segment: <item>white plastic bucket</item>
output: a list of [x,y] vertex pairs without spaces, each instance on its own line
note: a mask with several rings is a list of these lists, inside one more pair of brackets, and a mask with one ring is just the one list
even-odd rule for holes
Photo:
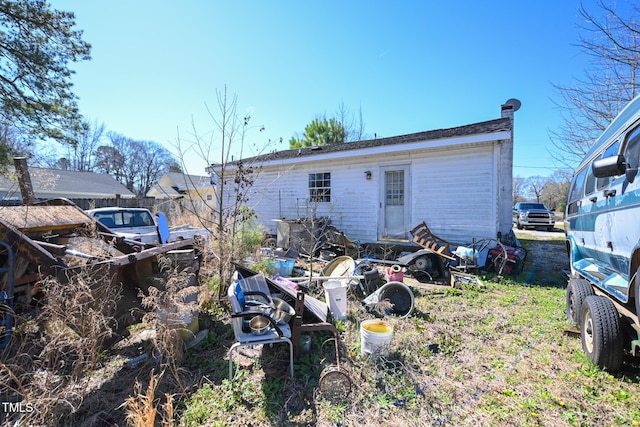
[[382,320],[372,319],[363,321],[360,326],[361,342],[361,354],[377,354],[383,350],[387,346],[391,343],[393,336],[393,327],[387,322]]
[[325,295],[325,299],[333,318],[342,320],[346,319],[347,307],[347,285],[341,281],[335,280],[329,280],[323,284]]

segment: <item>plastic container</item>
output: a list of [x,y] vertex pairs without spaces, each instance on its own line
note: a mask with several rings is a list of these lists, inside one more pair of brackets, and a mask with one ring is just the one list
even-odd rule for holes
[[388,267],[386,272],[387,274],[387,281],[390,282],[402,282],[404,278],[404,273],[399,265],[393,265],[392,267]]
[[410,288],[403,283],[395,281],[397,282],[390,282],[382,286],[378,291],[378,301],[389,301],[393,306],[388,314],[396,315],[403,318],[409,316],[412,312],[414,308],[414,295]]
[[335,258],[324,267],[321,274],[325,276],[334,278],[348,285],[352,285],[357,284],[358,281],[349,277],[354,275],[356,267],[355,261],[350,256],[340,256]]
[[323,286],[325,293],[325,299],[333,318],[342,320],[346,319],[347,307],[347,284],[337,280],[329,280],[323,284]]
[[383,351],[391,343],[393,336],[393,328],[388,322],[381,320],[374,319],[363,321],[360,326],[361,342],[361,354],[378,354]]
[[271,261],[274,267],[274,274],[283,277],[291,277],[295,262],[295,259],[283,258],[276,258]]

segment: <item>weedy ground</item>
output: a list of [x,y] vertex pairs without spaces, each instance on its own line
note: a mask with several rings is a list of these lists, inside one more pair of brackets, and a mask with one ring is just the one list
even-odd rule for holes
[[348,319],[335,322],[340,332],[340,364],[351,380],[351,392],[344,398],[331,398],[319,391],[320,378],[337,362],[333,345],[322,332],[312,333],[311,351],[296,361],[294,378],[288,377],[288,353],[285,345],[241,350],[233,380],[228,379],[227,350],[234,341],[226,305],[211,303],[201,314],[200,327],[210,330],[205,340],[168,364],[147,362],[135,367],[126,367],[126,360],[149,348],[145,341],[103,353],[96,369],[86,374],[92,378],[91,391],[64,410],[64,416],[50,422],[55,425],[126,425],[235,426],[618,426],[639,425],[640,370],[638,360],[627,359],[622,373],[612,375],[591,365],[582,352],[579,336],[565,319],[565,298],[567,259],[562,232],[545,235],[532,232],[517,233],[528,254],[523,272],[516,277],[481,277],[481,284],[467,284],[460,288],[444,286],[414,286],[415,309],[408,318],[386,317],[395,329],[389,351],[376,357],[361,354],[359,323],[375,316],[362,310],[359,297],[350,294]]
[[[348,320],[337,324],[342,333],[341,366],[348,372],[353,384],[351,393],[342,400],[330,400],[319,392],[318,383],[324,369],[335,362],[334,353],[323,344],[324,336],[313,336],[312,351],[302,356],[295,368],[295,379],[287,378],[286,352],[275,347],[264,349],[250,369],[241,369],[232,381],[227,380],[222,358],[229,343],[216,341],[193,353],[190,359],[205,379],[197,390],[185,399],[179,417],[181,425],[288,426],[451,426],[474,425],[497,426],[588,426],[639,425],[640,407],[635,403],[640,395],[638,360],[629,359],[622,373],[612,375],[591,365],[582,352],[579,337],[566,321],[564,303],[568,264],[563,234],[559,232],[542,238],[534,231],[518,233],[519,240],[528,251],[524,272],[515,277],[503,277],[497,282],[487,275],[480,286],[466,285],[460,289],[446,287],[414,288],[415,310],[409,318],[386,318],[394,327],[394,336],[388,353],[375,358],[360,352],[359,322],[372,316],[359,308],[359,299],[351,298]],[[202,362],[205,353],[208,359],[208,369]]]

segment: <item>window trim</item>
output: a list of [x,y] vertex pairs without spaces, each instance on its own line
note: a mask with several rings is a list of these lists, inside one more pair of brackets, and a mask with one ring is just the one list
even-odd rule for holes
[[331,172],[311,172],[308,176],[309,202],[313,203],[331,203]]

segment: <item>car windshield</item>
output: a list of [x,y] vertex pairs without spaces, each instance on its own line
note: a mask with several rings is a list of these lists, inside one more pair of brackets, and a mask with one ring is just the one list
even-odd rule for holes
[[153,226],[154,222],[152,217],[148,211],[136,211],[121,210],[115,211],[100,212],[95,215],[96,219],[105,225],[110,228],[138,227],[147,226]]
[[541,203],[522,203],[524,204],[520,204],[520,209],[539,209],[546,210],[546,207]]

